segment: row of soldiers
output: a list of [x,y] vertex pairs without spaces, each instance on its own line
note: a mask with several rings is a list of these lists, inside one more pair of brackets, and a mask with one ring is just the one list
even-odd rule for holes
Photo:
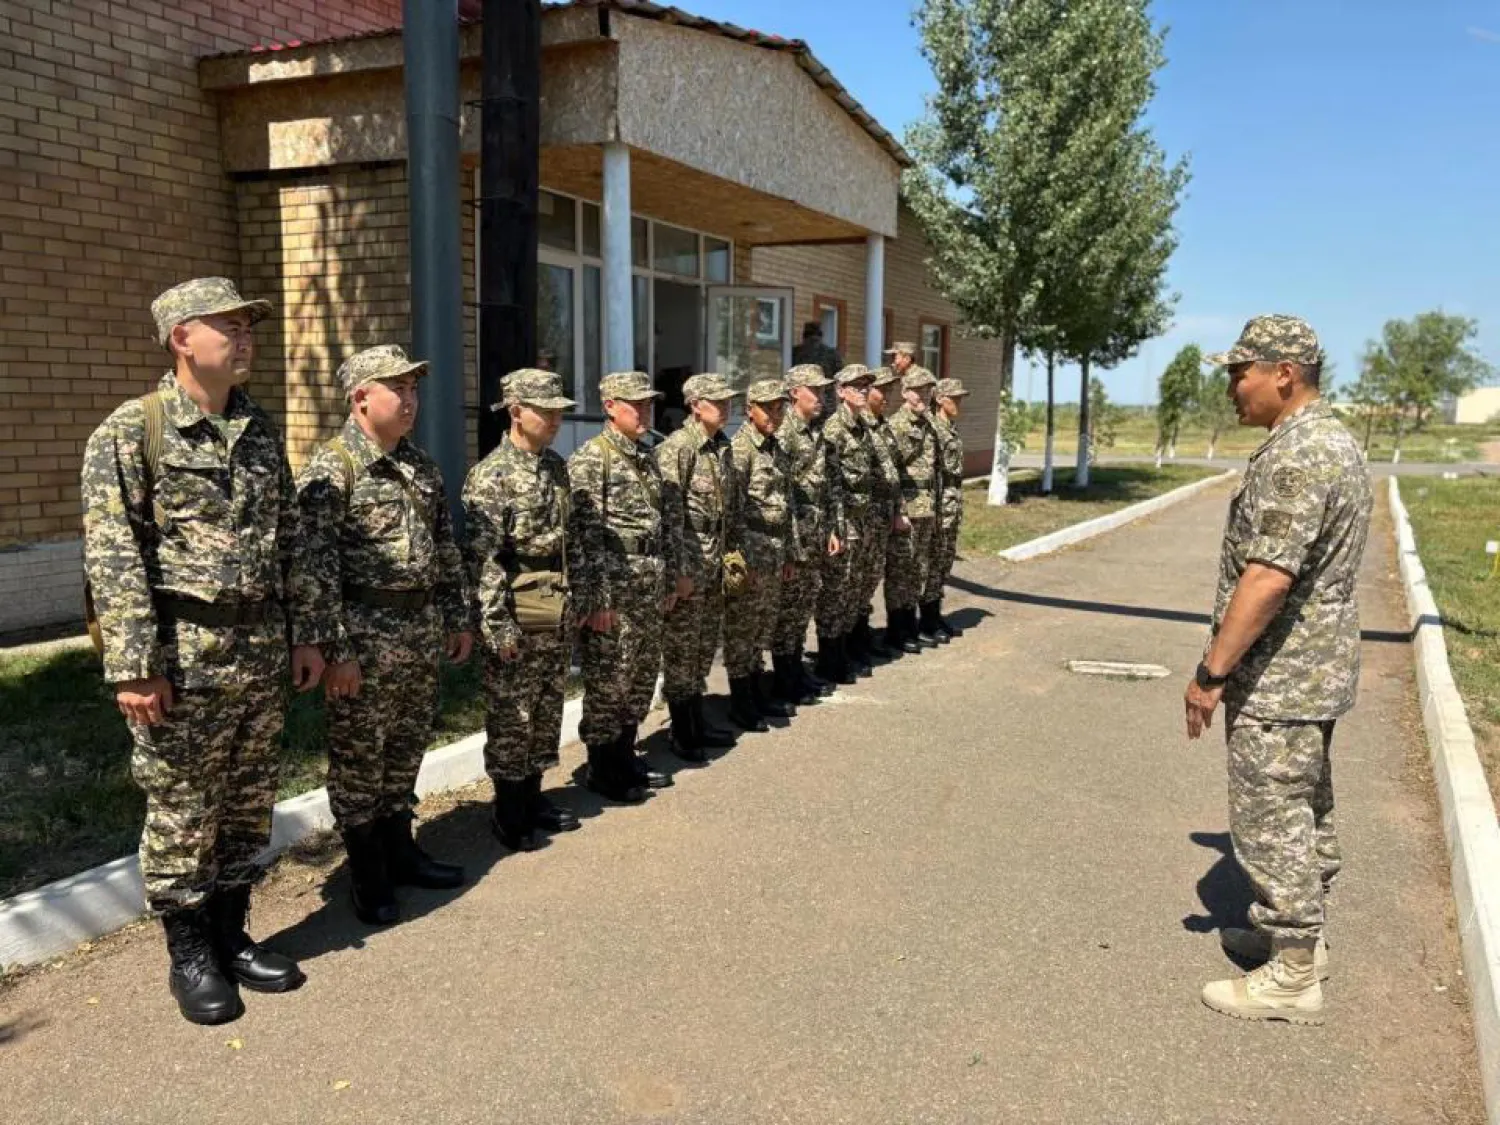
[[[873,660],[947,639],[939,604],[961,517],[962,446],[954,426],[965,390],[912,364],[912,348],[898,343],[891,368],[843,367],[832,381],[814,364],[748,387],[744,423],[731,442],[724,433],[736,393],[720,375],[695,375],[684,388],[692,419],[652,451],[646,444],[656,392],[642,372],[611,373],[600,384],[608,424],[566,462],[551,448],[571,402],[554,372],[526,368],[503,381],[509,434],[469,475],[463,495],[467,534],[456,536],[437,464],[410,440],[425,363],[388,344],[355,353],[338,370],[349,418],[294,479],[277,428],[244,390],[253,358],[252,325],[270,313],[269,302],[244,299],[227,278],[200,278],[169,289],[152,304],[158,339],[173,363],[154,392],[123,404],[90,436],[82,468],[86,565],[104,672],[132,734],[132,772],[148,800],[139,856],[148,905],[163,921],[171,963],[168,986],[187,1020],[221,1024],[244,1011],[239,991],[285,992],[304,983],[301,967],[248,935],[250,894],[269,843],[289,666],[295,691],[324,690],[330,806],[348,855],[354,911],[368,924],[398,921],[397,886],[455,888],[466,880],[462,867],[430,857],[412,836],[415,780],[436,719],[440,659],[462,663],[478,648],[486,706],[485,767],[494,784],[493,831],[509,849],[528,850],[579,820],[542,796],[542,773],[557,763],[565,680],[576,646],[581,664],[588,786],[616,801],[635,802],[671,781],[640,756],[636,742],[660,673],[670,709],[673,750],[693,763],[734,740],[705,713],[706,678],[722,637],[734,724],[752,731],[868,671]],[[872,597],[884,578],[888,624],[883,641],[870,628]],[[817,620],[817,677],[802,662],[809,619]],[[823,420],[823,392],[836,382],[838,407]],[[775,675],[765,684],[762,659],[769,649]]]

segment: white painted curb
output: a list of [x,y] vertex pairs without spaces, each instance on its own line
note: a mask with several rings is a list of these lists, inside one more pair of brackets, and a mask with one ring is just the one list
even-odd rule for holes
[[1087,540],[1162,510],[1184,500],[1237,474],[1239,470],[1231,469],[1221,474],[1196,481],[1163,494],[1094,519],[1079,523],[998,552],[998,557],[1007,561],[1016,562],[1044,555]]
[[1451,865],[1450,871],[1465,970],[1468,979],[1488,1120],[1493,1125],[1500,1125],[1500,824],[1462,701],[1451,674],[1439,611],[1428,584],[1406,508],[1401,499],[1397,477],[1392,476],[1388,486],[1389,504],[1396,532],[1399,567],[1406,594],[1421,706]]

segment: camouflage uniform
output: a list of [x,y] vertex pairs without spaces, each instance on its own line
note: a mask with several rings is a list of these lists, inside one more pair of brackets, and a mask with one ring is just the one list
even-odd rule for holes
[[832,380],[845,365],[837,349],[827,344],[820,333],[812,337],[804,337],[803,341],[793,348],[792,361],[793,366],[814,365],[819,367],[827,379]]
[[[147,796],[140,864],[148,905],[157,912],[198,907],[217,889],[250,886],[262,873],[254,858],[268,846],[278,777],[278,742],[283,723],[288,645],[323,642],[313,588],[304,578],[296,496],[281,437],[268,416],[239,387],[232,390],[223,416],[206,416],[169,372],[158,385],[163,418],[160,452],[152,477],[145,450],[147,406],[139,397],[117,408],[89,437],[82,465],[81,486],[85,515],[85,563],[103,638],[103,678],[112,685],[162,675],[171,683],[175,699],[163,722],[153,726],[132,723],[132,774]],[[178,285],[152,304],[162,344],[177,324],[214,313],[247,312],[257,321],[271,308],[266,301],[244,302],[227,279],[209,277]]]
[[[741,539],[734,546],[744,552],[752,580],[748,589],[726,606],[724,645],[726,670],[732,679],[754,676],[762,669],[762,655],[770,646],[783,587],[783,567],[794,559],[800,548],[795,527],[791,491],[792,466],[786,452],[775,435],[763,435],[747,420],[731,442],[734,483],[733,507]],[[780,380],[762,380],[751,385],[746,397],[751,404],[786,398]]]
[[[875,469],[872,482],[870,511],[866,549],[860,554],[859,603],[867,608],[872,605],[875,594],[886,574],[893,538],[892,524],[901,509],[901,478],[898,455],[890,423],[883,416],[867,410],[861,418],[870,437]],[[877,369],[877,384],[895,381],[888,368]]]
[[[1367,538],[1372,502],[1367,472],[1356,441],[1321,398],[1279,422],[1252,457],[1229,507],[1212,628],[1217,632],[1242,572],[1251,562],[1275,567],[1295,577],[1283,607],[1228,679],[1224,692],[1228,754],[1230,825],[1236,856],[1257,892],[1251,922],[1274,938],[1312,938],[1322,933],[1324,887],[1340,869],[1340,853],[1334,825],[1330,749],[1335,720],[1353,706],[1359,672],[1357,576]],[[1231,364],[1258,358],[1316,362],[1321,356],[1310,327],[1290,317],[1266,317],[1251,321],[1236,348],[1208,362]]]
[[[896,449],[901,491],[900,511],[910,523],[910,531],[893,536],[888,554],[885,581],[885,601],[888,614],[893,608],[903,610],[916,607],[927,585],[933,557],[939,492],[938,439],[928,412],[917,412],[904,405],[890,421],[890,432]],[[935,381],[925,369],[914,366],[902,382],[903,389],[911,390],[932,386]]]
[[[680,549],[667,562],[669,584],[682,576],[693,582],[693,596],[678,601],[666,619],[663,646],[663,683],[665,699],[675,704],[704,694],[724,623],[722,560],[732,536],[729,527],[733,467],[729,440],[721,431],[710,438],[698,420],[691,418],[656,448],[655,455],[662,479],[664,521],[680,530]],[[684,394],[689,404],[700,399],[725,401],[735,395],[722,376],[698,375],[685,382]]]
[[[584,694],[580,736],[590,746],[610,744],[648,713],[661,661],[662,603],[667,593],[665,559],[678,557],[680,531],[667,525],[662,518],[661,474],[646,448],[607,425],[603,432],[576,450],[567,463],[571,493],[568,540],[572,554],[570,582],[580,618],[602,610],[615,610],[619,620],[611,632],[584,631],[581,644]],[[601,398],[635,399],[656,395],[644,373],[615,373],[601,381]]]
[[[785,586],[772,635],[772,654],[786,657],[801,652],[825,574],[838,576],[840,568],[833,567],[827,547],[830,534],[843,539],[845,533],[838,471],[833,448],[820,427],[802,417],[791,404],[776,435],[790,462],[792,491],[799,547],[791,561],[796,565],[795,575]],[[795,366],[788,372],[787,385],[808,387],[819,391],[832,384],[815,365]]]
[[[514,615],[512,580],[523,571],[568,572],[566,532],[570,484],[565,461],[549,448],[536,455],[513,444],[507,436],[468,476],[463,495],[467,525],[464,556],[479,606],[480,635],[484,648],[483,680],[486,704],[485,769],[492,782],[521,782],[558,764],[565,685],[573,643],[571,607],[565,606],[561,626],[554,632],[523,632]],[[509,374],[505,382],[506,402],[525,403],[541,409],[570,409],[574,402],[561,395],[561,379],[540,369]],[[517,654],[507,662],[499,654],[512,647]]]
[[[930,572],[921,601],[936,602],[941,600],[945,585],[955,561],[963,517],[964,444],[955,424],[934,408],[930,415],[938,442],[939,513]],[[943,379],[937,383],[934,399],[968,395],[962,384],[958,379]]]
[[[862,595],[862,578],[867,567],[874,532],[871,497],[877,471],[876,455],[869,430],[860,415],[844,401],[820,430],[830,451],[842,515],[846,549],[839,555],[825,558],[816,610],[817,630],[821,638],[841,637],[853,628],[867,601]],[[847,384],[862,380],[867,372],[862,365],[840,371],[840,383]]]

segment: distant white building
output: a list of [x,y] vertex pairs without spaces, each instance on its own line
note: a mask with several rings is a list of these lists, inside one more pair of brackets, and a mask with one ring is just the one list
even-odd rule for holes
[[1444,420],[1451,424],[1484,424],[1500,417],[1500,385],[1478,388],[1462,396],[1448,400],[1443,405]]

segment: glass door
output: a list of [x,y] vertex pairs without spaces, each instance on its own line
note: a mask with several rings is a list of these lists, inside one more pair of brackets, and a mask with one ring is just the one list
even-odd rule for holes
[[[737,391],[744,392],[753,381],[768,378],[781,379],[791,363],[793,304],[793,289],[711,285],[707,289],[706,342],[707,370],[724,375]],[[743,411],[743,400],[737,400],[736,413]]]

